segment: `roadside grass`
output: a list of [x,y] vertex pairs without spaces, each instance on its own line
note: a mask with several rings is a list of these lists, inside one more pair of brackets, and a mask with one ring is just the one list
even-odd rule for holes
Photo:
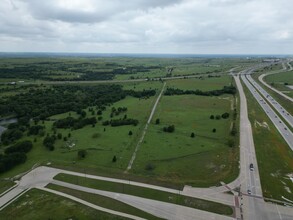
[[165,202],[176,204],[198,209],[212,212],[225,215],[232,215],[233,211],[231,207],[218,203],[204,200],[186,196],[180,195],[179,190],[177,194],[171,193],[152,189],[126,184],[112,182],[93,179],[65,174],[62,173],[55,176],[54,179],[86,187],[107,191],[132,195],[145,198],[152,199]]
[[83,200],[101,207],[129,214],[140,217],[146,219],[153,220],[155,220],[162,219],[160,218],[129,205],[114,199],[108,198],[108,197],[95,194],[72,189],[66,187],[60,186],[54,184],[50,184],[45,187],[47,188],[62,192],[75,197]]
[[[68,141],[60,140],[56,140],[54,151],[49,151],[43,146],[42,142],[44,137],[36,136],[24,137],[19,141],[26,140],[31,140],[34,146],[32,150],[27,154],[28,158],[26,163],[20,165],[11,170],[0,175],[0,178],[11,177],[28,170],[36,164],[46,164],[47,162],[61,164],[65,165],[70,164],[79,165],[85,167],[99,167],[121,169],[120,172],[124,170],[127,166],[138,138],[140,137],[140,133],[148,118],[155,99],[157,97],[151,97],[148,99],[139,99],[131,97],[126,97],[125,99],[115,103],[104,111],[102,116],[104,121],[110,119],[110,114],[112,106],[119,107],[126,107],[129,109],[125,114],[130,118],[138,119],[140,123],[136,126],[130,125],[117,127],[103,126],[101,122],[98,122],[95,127],[89,126],[77,130],[63,129],[57,129],[56,134],[61,133],[63,137],[68,137],[69,132],[71,136]],[[53,134],[52,127],[54,121],[45,121],[43,125],[41,121],[39,124],[46,126],[46,133]],[[88,153],[84,159],[78,159],[77,152],[81,149],[85,149]],[[55,116],[52,116],[51,119],[58,119],[68,117],[70,113],[66,113]],[[117,161],[113,164],[112,159],[115,155],[117,157]],[[125,116],[122,113],[121,115],[115,116],[113,118],[119,118]],[[77,117],[76,113],[71,112],[71,117]],[[88,109],[86,109],[87,115],[92,117]],[[129,137],[128,133],[131,129],[133,135]],[[75,145],[70,148],[71,144]]]
[[[246,96],[248,104],[248,111],[249,117],[252,127],[256,153],[257,159],[260,175],[262,188],[264,197],[271,198],[279,200],[283,200],[282,195],[288,199],[293,200],[293,184],[288,175],[293,173],[293,153],[284,140],[265,113],[261,108],[247,88],[243,85]],[[256,121],[261,123],[265,122],[269,125],[269,129],[260,126],[256,126],[255,123]]]
[[0,179],[0,195],[7,190],[15,185],[15,183],[13,181],[9,180]]
[[293,71],[288,71],[290,72],[285,72],[269,75],[265,77],[264,78],[264,79],[267,83],[271,85],[273,82],[273,87],[274,87],[280,91],[286,91],[286,93],[285,94],[291,97],[293,97],[293,93],[292,89],[291,89],[284,84],[287,83],[292,86],[293,84]]
[[[204,187],[216,185],[221,181],[229,182],[236,178],[238,174],[238,167],[239,149],[236,147],[228,147],[227,142],[231,138],[230,131],[232,120],[231,100],[234,98],[228,95],[217,97],[207,97],[191,95],[183,95],[179,96],[163,96],[158,106],[155,114],[146,134],[144,141],[141,145],[134,163],[131,172],[137,175],[143,176],[148,176],[163,181],[171,181],[178,184],[186,184]],[[225,112],[231,113],[229,119],[211,120],[209,115],[221,115]],[[163,132],[163,126],[175,125],[175,129],[174,133],[169,133]],[[161,119],[159,125],[154,123],[157,118]],[[195,132],[195,138],[191,137],[191,132]],[[217,132],[211,132],[215,128]]]
[[93,209],[81,204],[71,200],[51,193],[36,189],[31,189],[11,204],[9,205],[0,212],[0,219],[28,220],[37,219],[76,219],[85,220],[90,219],[94,220],[98,218],[102,220],[125,220],[129,218],[121,217]]

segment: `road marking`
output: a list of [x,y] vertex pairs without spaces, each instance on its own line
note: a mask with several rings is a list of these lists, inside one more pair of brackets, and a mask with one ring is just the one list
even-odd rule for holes
[[282,220],[282,218],[277,205],[276,204],[277,211],[280,218],[280,220]]

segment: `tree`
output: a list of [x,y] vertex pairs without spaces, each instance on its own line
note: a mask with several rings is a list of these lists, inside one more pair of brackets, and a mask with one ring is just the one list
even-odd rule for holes
[[129,131],[128,135],[130,136],[134,133],[132,131]]
[[87,153],[87,151],[83,149],[82,150],[78,150],[78,154],[77,152],[78,156],[79,159],[85,158],[85,157]]
[[212,116],[211,114],[210,119],[214,119],[215,118],[213,114]]
[[233,147],[235,147],[235,141],[233,139],[229,139],[227,142],[227,145],[232,148]]
[[220,120],[221,116],[220,115],[216,115],[215,119],[216,117],[216,120]]
[[62,139],[62,135],[63,134],[59,133],[58,132],[57,137],[59,140]]
[[145,166],[145,170],[150,171],[155,169],[155,165],[151,163],[149,163]]
[[160,124],[160,119],[158,117],[155,122],[155,124]]
[[112,159],[113,160],[111,161],[115,163],[117,160],[116,156],[114,155]]
[[216,132],[216,128],[213,128],[212,132],[215,133]]
[[225,112],[226,113],[223,113],[221,117],[224,119],[230,118],[229,117],[229,113]]
[[192,132],[190,137],[192,138],[196,137],[195,136],[194,132]]

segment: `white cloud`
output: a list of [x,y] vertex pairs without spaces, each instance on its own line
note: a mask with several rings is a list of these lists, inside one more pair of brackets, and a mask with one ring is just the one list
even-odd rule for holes
[[1,0],[0,5],[0,51],[27,51],[96,52],[177,53],[293,53],[293,38],[292,33],[293,27],[292,0],[287,0],[197,0],[130,0],[126,1],[118,0],[49,0],[45,1],[33,0]]

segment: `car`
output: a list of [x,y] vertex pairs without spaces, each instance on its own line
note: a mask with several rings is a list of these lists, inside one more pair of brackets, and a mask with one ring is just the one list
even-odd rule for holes
[[250,163],[249,168],[251,171],[254,171],[254,167],[252,163]]
[[248,189],[247,192],[250,196],[251,194],[251,190]]

